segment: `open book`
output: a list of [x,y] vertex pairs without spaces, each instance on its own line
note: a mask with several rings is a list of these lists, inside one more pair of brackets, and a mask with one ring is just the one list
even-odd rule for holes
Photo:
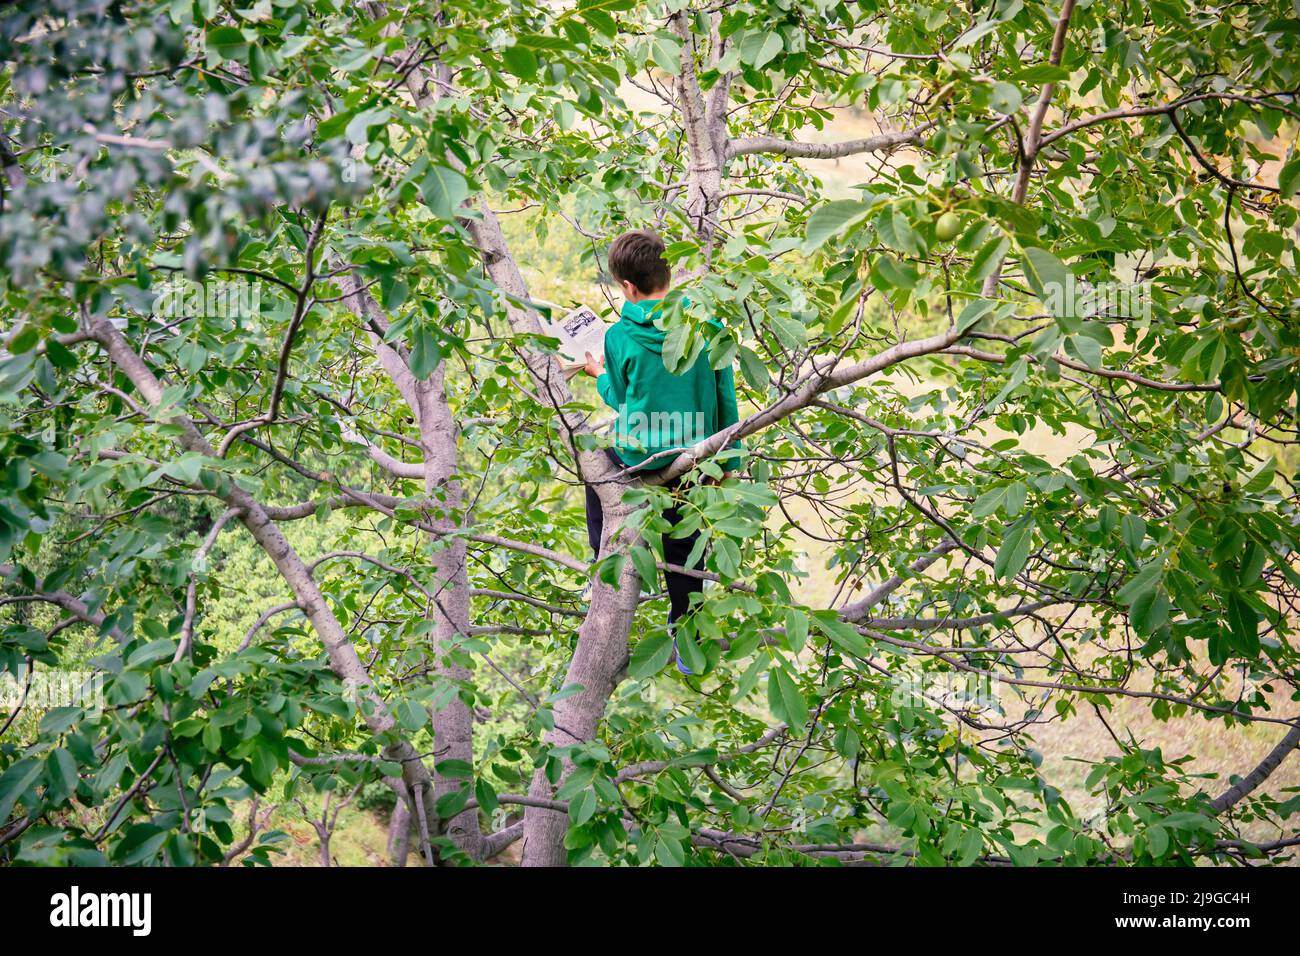
[[545,325],[545,333],[560,340],[559,350],[562,368],[566,378],[572,378],[586,363],[585,353],[590,353],[595,359],[601,359],[604,351],[604,338],[607,326],[593,310],[581,305],[561,318]]

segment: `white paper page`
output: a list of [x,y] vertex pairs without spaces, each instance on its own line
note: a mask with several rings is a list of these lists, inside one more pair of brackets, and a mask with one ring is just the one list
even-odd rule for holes
[[585,354],[589,352],[597,359],[603,357],[604,337],[607,326],[594,311],[581,305],[557,321],[550,324],[547,332],[560,340],[560,351],[569,363],[585,364]]

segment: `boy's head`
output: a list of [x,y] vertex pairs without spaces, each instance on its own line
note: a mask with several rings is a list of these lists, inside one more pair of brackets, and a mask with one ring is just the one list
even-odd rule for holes
[[636,302],[642,299],[661,298],[668,290],[671,280],[670,268],[664,257],[665,246],[661,238],[651,230],[633,230],[620,235],[611,245],[608,256],[609,270],[630,302]]

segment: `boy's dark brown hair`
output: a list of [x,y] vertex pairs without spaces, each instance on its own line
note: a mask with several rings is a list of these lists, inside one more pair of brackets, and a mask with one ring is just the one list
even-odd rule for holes
[[664,257],[665,246],[663,241],[655,232],[648,230],[633,230],[616,237],[610,248],[608,256],[609,271],[617,281],[630,281],[641,294],[646,295],[663,290],[669,285],[671,278],[670,268]]

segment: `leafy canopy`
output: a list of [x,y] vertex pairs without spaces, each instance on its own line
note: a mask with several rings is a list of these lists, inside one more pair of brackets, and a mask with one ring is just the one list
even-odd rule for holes
[[[68,669],[101,675],[104,706],[9,707],[0,716],[0,857],[35,863],[271,862],[274,833],[242,846],[234,814],[247,801],[385,780],[418,810],[439,860],[464,861],[504,847],[535,770],[575,863],[802,862],[876,855],[906,863],[1182,863],[1273,854],[1298,805],[1260,791],[1246,798],[1198,775],[1205,767],[1123,731],[1139,717],[1295,735],[1296,374],[1297,7],[1283,0],[1245,5],[980,2],[969,4],[755,0],[716,5],[595,0],[556,4],[41,0],[0,10],[3,311],[7,351],[0,360],[0,668],[17,682]],[[674,490],[633,482],[622,498],[624,538],[591,568],[575,485],[599,436],[573,426],[602,416],[593,389],[544,382],[543,290],[567,291],[559,275],[598,277],[609,238],[634,225],[660,228],[684,293],[666,309],[665,364],[677,369],[703,355],[738,370],[748,451],[744,475],[725,481],[707,455]],[[676,680],[658,587],[663,535],[699,531],[707,597],[675,637],[693,680]],[[1114,753],[1075,778],[1035,746],[1043,725],[1096,715],[1114,723]],[[599,634],[622,627],[606,695],[572,676]],[[603,612],[582,590],[589,580],[644,589],[634,621]]]

